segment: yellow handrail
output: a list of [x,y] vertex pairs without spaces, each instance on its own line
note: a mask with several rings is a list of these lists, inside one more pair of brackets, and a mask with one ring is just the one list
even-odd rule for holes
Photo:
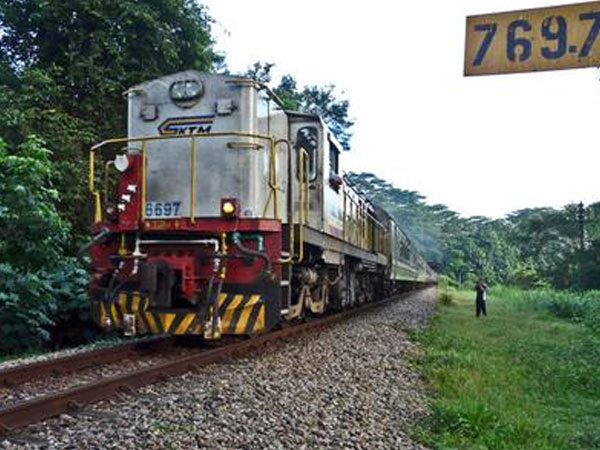
[[141,194],[142,198],[141,207],[141,215],[143,221],[146,217],[146,170],[147,166],[146,145],[146,141],[142,141],[142,181],[142,190]]
[[300,147],[299,152],[300,165],[299,170],[299,180],[300,184],[299,195],[299,245],[298,257],[296,261],[298,263],[302,262],[304,257],[304,227],[306,223],[308,215],[308,204],[309,200],[308,197],[309,193],[308,188],[308,164],[307,166],[308,159],[308,155],[307,151]]
[[351,198],[350,201],[349,215],[350,223],[350,237],[349,242],[353,244],[355,243],[355,233],[354,212],[354,203]]
[[191,152],[190,159],[191,157],[190,165],[191,163],[190,188],[190,222],[195,224],[195,177],[196,155],[196,142],[195,138],[192,138],[190,152]]
[[102,215],[101,204],[100,193],[98,192],[94,192],[91,194],[93,194],[95,202],[94,215],[94,223],[101,223],[102,221]]
[[95,185],[94,186],[95,157],[95,153],[93,149],[90,152],[90,158],[89,179],[89,189],[92,194],[93,194]]
[[287,148],[288,176],[288,189],[287,196],[289,200],[288,210],[289,246],[288,244],[289,252],[288,256],[284,258],[280,258],[279,262],[283,264],[294,263],[295,233],[293,199],[293,191],[292,187],[293,183],[292,156],[292,149],[290,143],[287,139],[281,139],[275,142],[275,148],[278,144],[282,143],[286,144]]
[[346,200],[347,195],[345,190],[344,190],[342,186],[343,204],[343,215],[342,213],[343,221],[343,231],[342,238],[345,242],[346,238],[346,234],[347,230],[346,231],[347,226],[346,213],[346,206],[347,198]]

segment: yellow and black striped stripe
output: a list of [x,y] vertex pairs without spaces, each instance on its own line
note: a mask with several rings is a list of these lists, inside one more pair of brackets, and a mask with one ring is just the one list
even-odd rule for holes
[[[104,301],[99,305],[100,324],[106,324],[109,317],[112,329],[123,329],[123,314],[131,314],[135,316],[136,327],[139,333],[183,335],[199,335],[203,333],[204,319],[194,310],[178,310],[171,312],[158,312],[150,310],[148,297],[141,298],[139,292],[123,291],[119,293],[116,303]],[[222,334],[248,335],[264,331],[266,327],[266,305],[263,297],[259,294],[222,293],[219,297],[219,315],[221,319]],[[212,306],[208,312],[212,315]]]
[[219,298],[219,315],[221,319],[223,334],[251,334],[265,329],[265,305],[259,294],[230,294],[222,294]]

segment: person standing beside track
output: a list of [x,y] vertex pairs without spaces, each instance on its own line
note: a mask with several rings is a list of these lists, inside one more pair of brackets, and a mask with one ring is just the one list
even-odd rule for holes
[[475,287],[476,295],[476,317],[479,317],[482,313],[485,317],[487,314],[486,309],[487,291],[488,287],[483,279],[479,279]]

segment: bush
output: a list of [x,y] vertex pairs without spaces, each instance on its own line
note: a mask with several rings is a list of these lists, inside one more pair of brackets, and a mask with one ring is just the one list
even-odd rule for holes
[[547,288],[549,285],[532,265],[522,265],[524,266],[519,266],[511,272],[508,281],[510,285],[523,289],[534,289]]
[[442,274],[438,276],[438,280],[437,283],[439,288],[443,290],[446,290],[450,288],[458,288],[458,284],[452,277],[445,275]]
[[0,138],[0,351],[9,352],[38,348],[50,340],[52,333],[58,328],[56,324],[64,322],[69,317],[82,313],[85,303],[85,273],[75,261],[64,256],[64,249],[68,242],[69,227],[60,217],[57,210],[59,197],[51,182],[54,170],[50,157],[50,152],[46,150],[42,141],[31,136],[25,143],[11,152]]
[[523,309],[546,311],[557,317],[571,321],[582,323],[597,334],[600,334],[600,291],[589,291],[582,293],[567,291],[558,291],[550,289],[518,290],[520,289],[501,287],[496,287],[491,290],[495,297],[509,301],[514,304],[518,304]]
[[450,290],[444,290],[439,292],[439,300],[441,304],[445,306],[449,306],[453,304],[454,299],[453,294]]
[[52,286],[46,274],[34,274],[30,272],[20,271],[7,264],[0,264],[0,324],[0,352],[11,352],[40,346],[49,339],[50,335],[47,328],[53,323],[52,318],[56,310],[56,304],[53,297]]
[[60,261],[63,255],[63,250],[68,238],[69,227],[61,218],[57,210],[59,199],[58,192],[53,188],[52,181],[54,170],[49,151],[44,147],[44,142],[32,135],[27,141],[11,152],[0,138],[0,263],[9,264],[19,271],[28,271],[35,272],[46,269],[52,270]]
[[53,347],[61,347],[65,345],[76,345],[90,341],[97,333],[97,329],[93,324],[90,311],[87,293],[88,273],[75,258],[65,258],[63,265],[51,274],[50,281],[54,300],[57,306],[54,317],[54,325],[49,329]]

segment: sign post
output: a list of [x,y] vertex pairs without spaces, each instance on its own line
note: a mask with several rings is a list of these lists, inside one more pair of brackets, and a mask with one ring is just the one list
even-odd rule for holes
[[464,76],[511,73],[600,66],[600,1],[560,6],[472,16],[467,17],[464,71]]

